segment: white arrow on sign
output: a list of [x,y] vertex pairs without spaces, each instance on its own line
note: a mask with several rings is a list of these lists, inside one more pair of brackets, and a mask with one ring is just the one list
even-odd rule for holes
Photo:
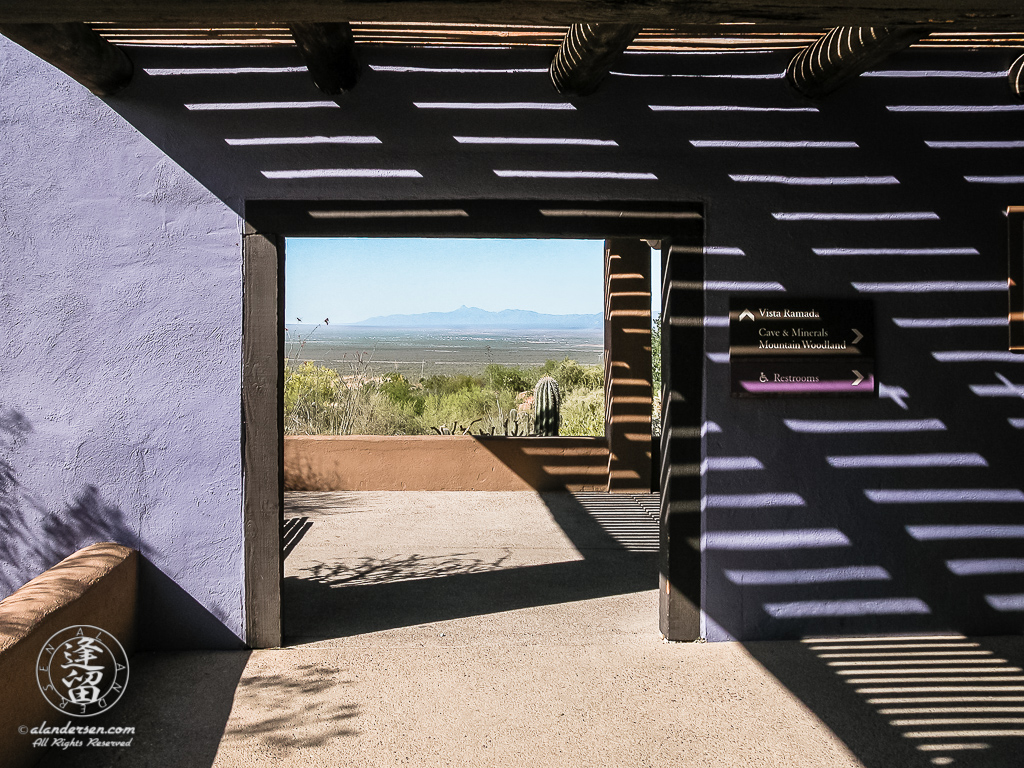
[[857,386],[864,380],[864,376],[860,372],[856,370],[852,370],[852,373],[858,378],[852,382],[852,386]]
[[852,329],[856,337],[852,340],[852,344],[856,344],[863,339],[863,335],[858,329],[854,328]]
[[752,321],[756,320],[753,314],[749,309],[744,309],[740,314],[738,320],[742,321],[746,319]]

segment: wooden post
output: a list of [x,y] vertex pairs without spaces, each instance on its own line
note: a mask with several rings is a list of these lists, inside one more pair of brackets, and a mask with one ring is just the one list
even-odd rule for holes
[[1024,206],[1010,206],[1006,212],[1008,223],[1008,250],[1009,348],[1013,352],[1024,353]]
[[109,42],[81,21],[44,24],[0,24],[0,33],[60,70],[99,96],[111,96],[126,87],[133,77],[134,69],[132,62],[122,50]]
[[605,240],[605,381],[606,435],[609,447],[608,493],[649,493],[651,485],[651,416],[652,408],[650,247],[644,240],[616,239]]
[[245,577],[245,641],[253,648],[278,647],[281,643],[281,583],[283,576],[283,561],[281,555],[281,534],[283,507],[283,378],[284,334],[283,238],[254,232],[247,224],[243,240],[243,350],[242,373],[243,461],[243,510]]
[[556,52],[548,71],[557,93],[571,95],[587,95],[594,92],[614,64],[643,27],[635,24],[572,24]]
[[692,242],[663,242],[662,259],[662,422],[660,478],[661,496],[659,564],[660,580],[659,616],[661,633],[669,640],[692,641],[700,637],[701,581],[701,477],[704,371],[704,272],[703,251],[699,236],[696,232]]

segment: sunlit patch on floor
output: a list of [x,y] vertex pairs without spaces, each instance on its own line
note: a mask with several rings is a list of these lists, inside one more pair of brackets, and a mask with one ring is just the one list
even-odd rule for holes
[[960,756],[992,748],[994,741],[1024,737],[1024,670],[962,636],[809,639],[803,641],[816,655],[859,694],[905,738],[914,741],[917,750],[929,757],[933,765],[951,765]]

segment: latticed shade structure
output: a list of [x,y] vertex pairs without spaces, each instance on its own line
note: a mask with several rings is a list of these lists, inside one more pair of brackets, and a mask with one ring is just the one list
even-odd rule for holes
[[[355,42],[362,45],[394,45],[424,47],[557,47],[569,32],[569,25],[534,25],[422,22],[387,23],[350,21]],[[801,49],[823,37],[830,30],[818,27],[797,29],[769,28],[758,24],[755,30],[748,25],[711,25],[699,29],[643,28],[630,43],[630,50],[658,52],[732,50],[774,50]],[[195,24],[171,25],[139,25],[104,22],[89,25],[113,43],[147,45],[260,46],[295,45],[287,23],[211,26]],[[916,44],[931,47],[1024,47],[1024,32],[939,32],[931,33]]]

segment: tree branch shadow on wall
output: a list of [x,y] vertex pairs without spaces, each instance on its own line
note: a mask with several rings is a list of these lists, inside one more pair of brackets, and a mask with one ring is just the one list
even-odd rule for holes
[[[225,625],[225,617],[216,615],[197,601],[152,562],[155,553],[141,542],[139,534],[129,526],[121,509],[105,499],[99,488],[90,484],[82,485],[64,506],[56,510],[50,508],[19,480],[15,467],[15,457],[23,441],[33,430],[31,423],[20,411],[10,408],[0,412],[0,596],[9,595],[35,577],[83,547],[99,542],[114,542],[140,551],[138,641],[139,649],[177,649],[196,647],[243,648],[244,644]],[[182,615],[190,617],[187,627],[181,620]]]
[[19,500],[20,487],[11,460],[11,454],[21,438],[32,430],[31,425],[20,411],[8,409],[0,413],[0,562],[7,566],[0,574],[0,590],[7,595],[22,584],[10,584],[16,580],[8,570],[18,562],[20,553],[18,545],[24,537],[27,524],[21,511]]
[[34,577],[76,551],[92,543],[110,541],[122,544],[141,551],[138,534],[129,528],[120,509],[104,500],[100,490],[94,485],[83,485],[63,507],[54,512],[19,481],[14,464],[14,457],[24,438],[33,431],[31,422],[17,409],[7,409],[0,413],[0,567],[0,593],[9,594]]

